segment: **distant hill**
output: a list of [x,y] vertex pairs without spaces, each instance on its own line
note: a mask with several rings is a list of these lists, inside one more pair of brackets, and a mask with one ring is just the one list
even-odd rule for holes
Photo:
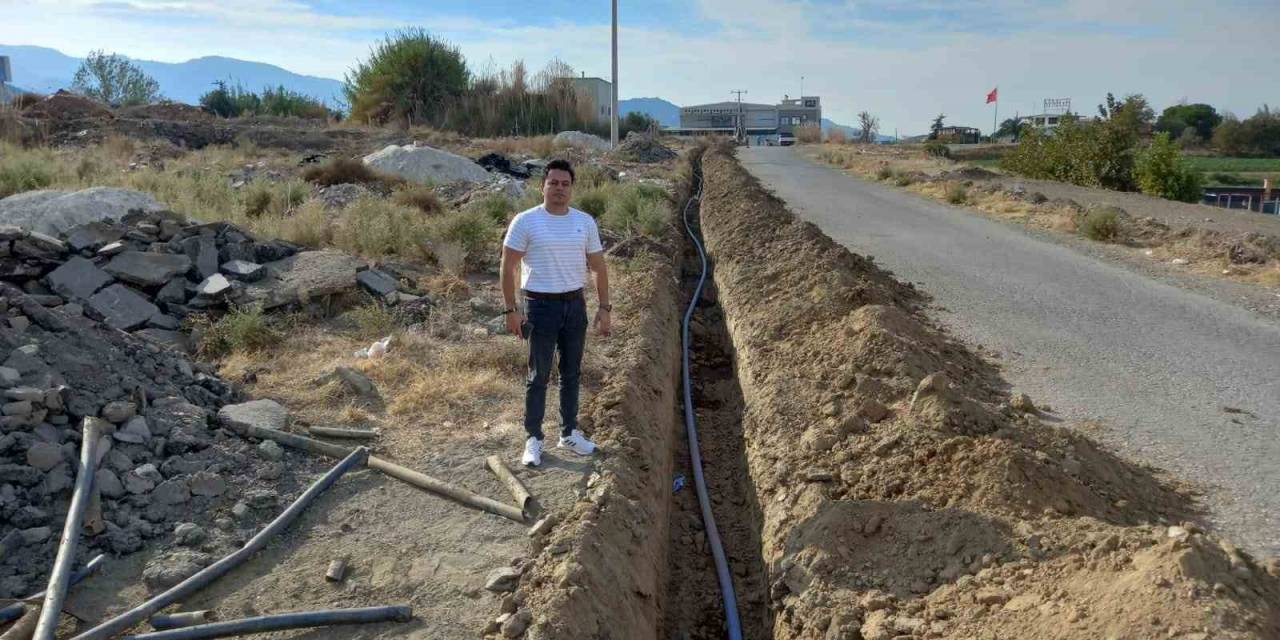
[[[193,104],[219,80],[255,91],[279,85],[322,101],[331,106],[344,105],[342,82],[334,79],[297,74],[273,65],[224,57],[212,56],[175,63],[135,60],[136,65],[159,82],[162,95],[168,99]],[[0,45],[0,55],[10,56],[15,82],[33,92],[48,93],[68,87],[82,60],[45,47]]]
[[[851,139],[860,137],[862,130],[852,127],[836,123],[824,117],[821,121],[822,130],[824,134],[828,133],[830,130],[835,129],[843,131],[846,136]],[[890,142],[896,140],[891,136],[876,134],[876,142]]]
[[654,97],[655,98],[634,98],[619,101],[619,115],[625,117],[628,113],[635,111],[647,114],[657,120],[662,127],[679,127],[679,113],[680,107],[666,100]]

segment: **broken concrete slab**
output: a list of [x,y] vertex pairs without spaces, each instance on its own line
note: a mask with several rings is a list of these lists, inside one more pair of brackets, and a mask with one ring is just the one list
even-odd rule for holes
[[116,256],[104,267],[105,271],[126,282],[145,287],[159,287],[165,285],[176,276],[184,274],[191,268],[191,259],[184,255],[134,251],[125,251]]
[[51,235],[61,234],[76,226],[97,220],[121,220],[132,210],[161,211],[165,208],[150,195],[138,191],[112,187],[94,187],[77,191],[45,190],[27,192],[0,199],[0,223],[9,224]]
[[89,308],[96,312],[110,326],[127,331],[137,328],[144,324],[160,310],[144,296],[131,288],[118,283],[101,290],[88,299]]
[[195,263],[197,272],[201,278],[208,278],[218,272],[219,259],[215,236],[211,233],[204,233],[186,239],[182,242],[183,252]]
[[77,256],[73,256],[66,262],[48,275],[46,281],[53,290],[65,298],[77,300],[85,300],[104,287],[115,280],[112,276],[98,267],[90,260]]
[[279,430],[283,430],[288,424],[288,412],[286,408],[273,400],[263,399],[237,404],[224,406],[217,412],[217,418],[220,424],[235,431],[242,431],[247,427],[259,427]]
[[105,246],[121,239],[124,235],[125,229],[120,226],[101,221],[94,221],[85,224],[79,225],[69,230],[66,235],[66,242],[72,251],[79,252],[86,250],[96,251]]
[[397,291],[397,287],[395,278],[381,271],[374,269],[370,269],[361,271],[357,274],[357,282],[363,289],[376,296],[383,298]]
[[238,280],[245,281],[255,281],[259,280],[266,275],[266,271],[263,265],[244,260],[236,259],[227,261],[220,266],[221,272]]
[[284,259],[264,265],[267,269],[267,276],[255,283],[249,283],[233,295],[233,302],[240,304],[257,304],[267,309],[293,303],[304,303],[311,299],[352,290],[356,287],[357,270],[364,265],[359,258],[334,250],[303,251]]
[[186,301],[186,297],[187,281],[185,277],[179,276],[171,280],[160,289],[156,296],[155,300],[162,303],[181,304]]
[[228,292],[232,287],[231,283],[226,277],[221,274],[216,273],[204,279],[196,288],[197,295],[206,298],[214,298],[222,295]]
[[420,183],[445,184],[459,182],[483,182],[489,179],[489,173],[481,166],[468,158],[442,150],[427,146],[407,145],[401,146],[392,144],[363,158],[364,164],[389,173]]

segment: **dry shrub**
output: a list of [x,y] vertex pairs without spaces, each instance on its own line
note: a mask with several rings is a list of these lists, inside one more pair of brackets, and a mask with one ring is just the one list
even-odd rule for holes
[[120,134],[113,133],[107,136],[102,143],[102,148],[113,158],[122,161],[130,161],[136,152],[136,143],[134,139]]
[[1115,240],[1119,233],[1119,214],[1113,209],[1097,209],[1087,213],[1079,225],[1079,230],[1082,235],[1092,240],[1106,242]]
[[435,257],[438,265],[444,272],[460,279],[466,272],[467,249],[459,242],[445,240],[437,242],[431,244],[431,252]]
[[407,207],[415,208],[427,214],[432,215],[440,213],[445,209],[439,198],[431,188],[424,185],[405,185],[393,192],[392,197],[394,203]]
[[212,323],[205,316],[196,316],[190,323],[197,328],[200,338],[198,342],[198,352],[202,357],[218,359],[237,352],[251,353],[261,351],[276,345],[281,341],[283,334],[271,326],[261,307],[235,308]]
[[14,97],[10,102],[10,106],[19,111],[23,110],[44,100],[45,96],[37,93],[29,92],[23,92]]
[[307,200],[287,215],[266,215],[249,222],[249,230],[262,237],[283,239],[310,248],[319,248],[332,245],[333,237],[333,226],[331,215],[320,200]]
[[346,208],[334,231],[333,244],[344,251],[370,257],[379,257],[393,254],[408,257],[421,255],[428,235],[425,217],[417,210],[375,196],[367,195],[357,199]]
[[1055,230],[1068,233],[1074,233],[1078,230],[1075,215],[1068,213],[1054,213],[1049,218],[1049,227]]
[[848,142],[846,134],[842,129],[836,128],[832,128],[827,135],[827,142],[835,144],[845,144]]
[[962,205],[969,201],[968,189],[963,183],[956,181],[950,181],[945,185],[944,194],[944,199],[949,203],[955,205]]
[[337,158],[327,163],[310,167],[304,171],[303,178],[307,181],[323,186],[330,186],[338,184],[355,184],[378,185],[390,189],[406,183],[403,178],[375,170],[359,160],[347,158]]
[[794,133],[797,143],[810,144],[820,143],[822,138],[821,128],[816,126],[803,126],[795,128]]
[[366,339],[380,338],[392,334],[397,327],[397,322],[386,305],[378,302],[373,302],[351,309],[342,316],[351,323],[358,337]]

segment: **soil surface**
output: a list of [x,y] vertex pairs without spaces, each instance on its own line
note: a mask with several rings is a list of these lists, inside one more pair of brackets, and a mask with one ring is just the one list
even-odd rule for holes
[[1191,499],[1155,472],[1113,455],[1079,433],[1045,424],[1027,404],[1012,399],[995,366],[931,324],[923,312],[923,296],[790,213],[722,151],[702,160],[707,183],[701,218],[730,335],[745,407],[742,428],[749,471],[761,510],[761,555],[768,568],[774,638],[862,637],[869,640],[909,637],[969,638],[1058,637],[1265,638],[1280,634],[1280,582],[1248,554],[1206,532],[1198,524]]
[[1133,458],[1169,469],[1207,491],[1211,518],[1222,532],[1261,556],[1280,553],[1280,502],[1272,489],[1280,480],[1280,469],[1274,463],[1280,449],[1263,425],[1280,423],[1280,327],[1237,308],[1108,264],[1076,246],[1103,246],[1082,240],[1065,247],[1049,242],[1045,234],[1030,235],[1024,226],[1006,224],[884,185],[867,182],[784,151],[768,148],[743,153],[745,165],[800,214],[850,249],[871,256],[902,279],[916,283],[933,296],[933,316],[965,340],[998,352],[1005,375],[1022,391],[1053,409],[1051,419],[1087,426],[1101,421],[1106,431],[1088,431]]

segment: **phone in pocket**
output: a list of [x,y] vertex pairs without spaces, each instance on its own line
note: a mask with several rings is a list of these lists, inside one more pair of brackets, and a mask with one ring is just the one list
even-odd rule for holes
[[528,339],[532,332],[533,328],[531,323],[527,321],[522,322],[520,326],[520,337],[523,339]]

